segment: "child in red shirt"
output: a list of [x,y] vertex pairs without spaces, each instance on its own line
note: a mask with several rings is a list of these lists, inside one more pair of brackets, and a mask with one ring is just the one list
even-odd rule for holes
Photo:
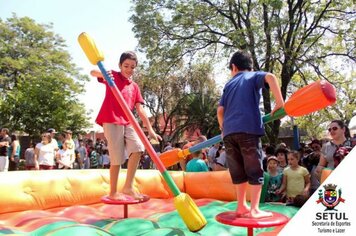
[[[106,94],[102,106],[96,119],[96,123],[103,126],[105,136],[108,142],[108,148],[110,155],[110,189],[109,198],[116,200],[130,200],[134,199],[143,200],[144,196],[133,189],[133,181],[139,161],[144,150],[144,146],[123,111],[107,83],[103,78],[102,74],[98,70],[93,70],[90,75],[97,77],[99,82],[105,84],[106,88]],[[144,103],[139,87],[131,78],[138,63],[137,57],[134,52],[129,51],[123,53],[120,58],[119,65],[121,72],[111,71],[108,72],[111,77],[123,96],[124,99],[131,111],[135,109],[149,133],[150,137],[156,140],[161,140],[161,137],[155,133],[141,104]],[[119,173],[121,165],[125,160],[125,148],[129,157],[126,180],[121,193],[117,192],[117,186]]]

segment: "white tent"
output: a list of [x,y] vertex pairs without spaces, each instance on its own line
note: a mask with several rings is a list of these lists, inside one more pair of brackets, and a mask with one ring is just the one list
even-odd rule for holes
[[352,129],[356,129],[356,115],[353,117],[352,117],[349,123],[349,126],[348,126],[350,130]]
[[348,127],[350,131],[351,137],[355,134],[356,134],[356,115],[352,117],[349,123],[349,126]]

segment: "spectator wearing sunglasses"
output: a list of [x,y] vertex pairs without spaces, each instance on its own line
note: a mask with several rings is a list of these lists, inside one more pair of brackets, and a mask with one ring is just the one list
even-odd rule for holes
[[334,155],[340,147],[351,147],[351,143],[349,135],[349,131],[342,120],[333,120],[328,127],[328,130],[331,137],[331,140],[323,145],[322,148],[319,162],[318,166],[316,170],[316,172],[320,177],[322,169],[326,167],[332,169],[334,169],[335,166],[334,161]]

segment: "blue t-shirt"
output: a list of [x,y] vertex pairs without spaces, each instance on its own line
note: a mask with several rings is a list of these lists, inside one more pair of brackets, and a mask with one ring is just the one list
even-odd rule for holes
[[270,178],[267,187],[267,191],[265,199],[266,202],[277,202],[282,200],[282,196],[281,194],[277,195],[276,192],[281,187],[283,178],[283,174],[279,173],[275,176],[270,176]]
[[223,132],[224,136],[235,133],[245,133],[259,135],[264,135],[264,130],[263,123],[259,107],[260,97],[261,99],[262,90],[265,86],[265,77],[267,73],[262,71],[254,72],[244,71],[237,74],[225,85],[219,105],[224,107]]
[[188,162],[186,167],[186,171],[189,172],[208,172],[209,170],[205,162],[205,161],[202,160],[198,158],[194,158]]

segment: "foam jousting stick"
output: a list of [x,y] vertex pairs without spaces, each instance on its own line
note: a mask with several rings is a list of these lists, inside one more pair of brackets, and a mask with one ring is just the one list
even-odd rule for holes
[[[293,94],[288,100],[285,104],[284,107],[276,111],[273,115],[269,114],[265,115],[262,119],[264,124],[274,121],[274,120],[283,118],[286,115],[293,117],[303,116],[308,114],[322,109],[336,102],[336,90],[330,83],[325,80],[319,80],[308,85],[300,89]],[[214,144],[222,141],[221,135],[217,135],[217,136],[186,149],[181,150],[177,148],[163,153],[159,156],[166,168],[177,163],[181,160],[186,158],[186,156],[192,153],[199,151],[204,148],[206,148]]]
[[144,133],[127,105],[121,93],[112,79],[108,74],[102,62],[104,59],[103,53],[97,48],[92,38],[87,33],[81,33],[78,38],[79,43],[89,60],[94,65],[98,65],[99,68],[110,88],[124,112],[133,126],[136,132],[143,143],[148,153],[170,188],[174,195],[174,203],[177,210],[184,222],[191,231],[197,231],[203,228],[208,223],[195,203],[188,194],[180,192],[179,188],[176,185],[158,156]]

